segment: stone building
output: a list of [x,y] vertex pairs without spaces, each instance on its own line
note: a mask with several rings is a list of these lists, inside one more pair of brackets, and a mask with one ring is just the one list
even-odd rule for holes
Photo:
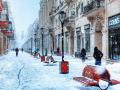
[[11,20],[10,15],[10,11],[8,5],[9,4],[5,1],[0,0],[0,54],[3,54],[7,52],[9,48],[10,46],[11,48],[11,42],[13,41],[14,37],[13,22]]
[[109,58],[113,59],[120,60],[120,0],[106,0],[106,6],[107,4],[106,9],[107,7],[106,11],[107,15],[106,13],[106,19],[107,27],[106,27],[108,35],[107,34],[108,43],[107,47],[108,45],[108,54]]
[[[64,27],[64,50],[65,54],[74,55],[79,57],[80,51],[83,48],[85,48],[87,52],[88,56],[93,56],[94,47],[96,46],[103,52],[105,60],[106,59],[120,59],[120,40],[119,35],[120,37],[119,31],[120,21],[119,23],[120,14],[119,16],[120,11],[119,9],[120,1],[118,0],[42,0],[40,4],[41,4],[39,15],[39,25],[40,28],[43,27],[48,31],[49,31],[48,27],[53,30],[52,31],[53,40],[52,42],[54,47],[54,51],[56,51],[56,50],[59,46],[61,51],[61,48],[61,24],[59,18],[59,12],[62,11],[66,12],[66,21]],[[51,44],[51,42],[48,43]],[[45,30],[43,31],[46,32]]]
[[[48,16],[51,14],[49,13],[54,7],[54,1],[56,0],[41,0],[40,4],[39,17],[39,31],[38,31],[40,39],[40,46],[41,46],[40,50],[42,51],[42,49],[45,55],[45,50],[46,48],[48,52],[51,52],[49,51],[54,50],[54,38],[53,25],[54,21],[53,23],[53,17]],[[43,34],[43,38],[42,36]]]

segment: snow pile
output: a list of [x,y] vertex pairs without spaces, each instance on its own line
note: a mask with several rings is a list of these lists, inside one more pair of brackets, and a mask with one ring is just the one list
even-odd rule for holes
[[95,68],[98,74],[100,74],[100,75],[104,73],[106,69],[102,66],[96,66],[96,68]]
[[99,80],[99,87],[102,89],[106,89],[109,85],[109,83],[105,81],[101,80]]
[[120,63],[115,63],[111,65],[112,64],[110,64],[105,67],[109,69],[108,70],[112,73],[112,72],[120,74]]

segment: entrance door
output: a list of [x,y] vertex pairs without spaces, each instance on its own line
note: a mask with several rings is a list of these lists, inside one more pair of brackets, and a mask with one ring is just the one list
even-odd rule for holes
[[115,29],[113,30],[109,30],[109,57],[112,59],[116,60],[120,60],[120,29]]

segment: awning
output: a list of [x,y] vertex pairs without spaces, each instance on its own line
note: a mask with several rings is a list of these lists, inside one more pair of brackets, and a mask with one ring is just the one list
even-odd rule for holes
[[9,26],[10,22],[8,21],[0,21],[0,28],[7,28]]
[[2,33],[6,36],[12,36],[13,35],[13,31],[5,30],[1,30]]

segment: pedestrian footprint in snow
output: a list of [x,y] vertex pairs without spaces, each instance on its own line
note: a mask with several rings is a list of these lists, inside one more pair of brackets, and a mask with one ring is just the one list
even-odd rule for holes
[[19,50],[17,47],[15,50],[16,54],[16,56],[18,56]]

